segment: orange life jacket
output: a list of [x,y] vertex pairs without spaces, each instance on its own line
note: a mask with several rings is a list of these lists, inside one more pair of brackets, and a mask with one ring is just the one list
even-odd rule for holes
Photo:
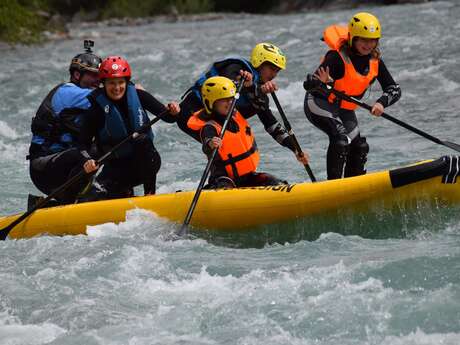
[[[222,142],[222,146],[219,148],[218,153],[229,177],[233,179],[237,179],[241,176],[256,171],[260,158],[255,139],[248,123],[244,117],[236,110],[232,118],[237,124],[239,128],[237,134],[226,129]],[[206,121],[200,119],[199,114],[205,110],[201,110],[194,113],[189,119],[187,123],[188,127],[194,130],[201,130],[205,125],[212,124],[216,129],[219,136],[223,127],[214,120]]]
[[[379,60],[371,57],[369,64],[369,72],[364,76],[356,71],[347,53],[346,44],[349,34],[348,27],[335,25],[332,25],[325,29],[323,35],[323,39],[330,48],[338,52],[344,63],[345,69],[344,77],[334,81],[334,89],[345,93],[350,96],[357,97],[361,97],[365,92],[371,83],[378,75]],[[357,108],[356,104],[342,100],[340,102],[340,108],[349,110],[353,110]],[[332,104],[337,97],[331,93],[328,99]]]

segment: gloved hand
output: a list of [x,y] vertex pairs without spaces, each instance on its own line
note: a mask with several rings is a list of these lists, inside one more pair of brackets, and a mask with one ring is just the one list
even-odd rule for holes
[[307,91],[311,91],[319,89],[322,86],[322,82],[313,75],[311,74],[307,74],[306,79],[303,84],[304,89]]

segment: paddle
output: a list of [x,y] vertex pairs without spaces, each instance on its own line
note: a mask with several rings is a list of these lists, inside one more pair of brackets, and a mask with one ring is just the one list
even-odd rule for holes
[[[447,141],[443,141],[427,133],[404,122],[386,113],[384,113],[380,116],[423,137],[436,143],[450,148],[456,151],[460,152],[460,145],[452,142]],[[355,98],[356,97],[349,96],[340,91],[333,89],[330,85],[325,84],[318,80],[315,80],[319,88],[326,92],[331,92],[339,98],[356,104],[369,111],[373,108],[371,106]]]
[[[62,185],[55,190],[49,195],[46,198],[42,199],[29,210],[23,214],[7,226],[0,230],[0,240],[5,240],[11,230],[25,219],[30,216],[33,212],[47,204],[50,200],[64,191],[69,187],[73,185],[81,179],[87,174],[83,169],[77,174],[75,175]],[[167,113],[167,110],[147,123],[140,127],[138,131],[134,132],[125,138],[119,143],[101,157],[96,161],[96,165],[100,166],[104,161],[123,145],[130,140],[136,138],[141,133],[149,128],[154,124],[159,121],[161,116]]]
[[[185,219],[180,229],[176,235],[180,237],[188,233],[188,226],[192,217],[194,210],[196,206],[204,185],[210,171],[211,166],[214,160],[218,150],[216,147],[212,152],[202,176],[194,196],[191,204],[189,208]],[[223,124],[221,132],[219,138],[222,140],[224,136],[227,126],[229,122],[232,117],[235,106],[240,93],[246,78],[242,78],[237,88],[237,92],[231,103],[229,111]]]
[[[274,91],[271,94],[274,101],[283,121],[285,128],[290,136],[291,136],[296,152],[297,155],[303,152],[301,148],[289,122],[286,116],[276,95]],[[316,182],[316,179],[308,163],[307,162],[304,166],[312,182]]]

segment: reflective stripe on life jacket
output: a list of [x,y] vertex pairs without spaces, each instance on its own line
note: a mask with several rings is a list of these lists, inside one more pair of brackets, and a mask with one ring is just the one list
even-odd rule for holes
[[[347,52],[346,43],[348,39],[348,27],[334,25],[327,28],[326,29],[323,34],[323,39],[330,48],[338,52],[344,64],[345,72],[343,78],[334,81],[334,89],[345,93],[350,96],[360,98],[365,92],[374,79],[378,76],[379,60],[372,57],[369,62],[369,72],[365,75],[358,73],[354,67],[350,58]],[[349,110],[353,110],[357,108],[356,104],[342,100],[340,102],[340,108]],[[328,99],[331,103],[336,102],[336,96],[331,93]]]
[[[260,158],[255,139],[248,123],[238,111],[234,111],[233,120],[238,124],[238,132],[234,133],[228,130],[225,133],[222,142],[222,146],[219,148],[218,153],[221,160],[220,164],[224,166],[228,176],[237,181],[239,177],[256,171]],[[201,131],[205,125],[213,125],[216,129],[219,136],[222,129],[221,125],[214,121],[205,121],[200,119],[199,114],[205,110],[200,110],[192,115],[188,121],[188,125],[191,129]]]
[[[245,66],[244,70],[248,71],[252,74],[253,78],[253,83],[257,84],[260,78],[259,72],[252,65],[249,61],[243,58],[239,57],[228,57],[221,60],[214,62],[208,70],[207,72],[201,74],[199,78],[192,87],[191,89],[198,98],[202,101],[201,88],[204,83],[207,79],[211,77],[220,75],[219,69],[234,63],[239,64]],[[249,100],[246,96],[244,92],[242,92],[236,104],[241,107],[250,104]]]
[[32,118],[31,129],[33,135],[28,158],[32,159],[37,157],[51,154],[62,151],[76,146],[76,142],[81,123],[81,115],[90,107],[90,103],[86,96],[93,90],[85,88],[82,88],[72,83],[58,84],[45,98],[38,109],[36,115]]
[[[100,143],[104,152],[108,151],[115,145],[124,139],[130,134],[137,130],[150,120],[141,104],[134,84],[128,83],[126,91],[126,99],[128,107],[129,130],[126,125],[124,119],[117,106],[108,98],[103,90],[97,90],[94,96],[95,100],[103,110],[105,115],[104,117],[105,121],[104,125],[98,134]],[[131,143],[125,143],[114,155],[119,158],[130,155],[133,151],[133,147]],[[153,141],[153,132],[150,128],[147,134]]]

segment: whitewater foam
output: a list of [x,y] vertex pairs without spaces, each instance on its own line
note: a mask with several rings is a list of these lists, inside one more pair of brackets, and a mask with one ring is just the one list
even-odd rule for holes
[[44,323],[40,324],[23,325],[21,324],[9,325],[4,325],[0,326],[0,343],[3,345],[40,345],[52,342],[53,340],[66,333],[66,330],[51,323]]
[[0,136],[5,137],[5,138],[14,140],[18,138],[19,136],[15,129],[14,129],[8,125],[9,124],[5,122],[0,120]]

